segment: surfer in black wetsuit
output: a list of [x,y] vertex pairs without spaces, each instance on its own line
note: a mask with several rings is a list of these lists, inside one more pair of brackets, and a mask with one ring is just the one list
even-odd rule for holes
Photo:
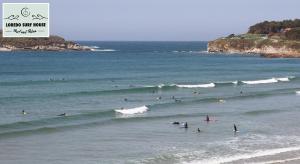
[[178,125],[181,123],[176,121],[171,124]]
[[56,115],[59,116],[66,116],[66,113],[61,113],[63,114]]
[[25,115],[27,114],[24,109],[23,111],[22,109],[22,114]]
[[201,132],[199,128],[197,130],[199,134]]
[[181,102],[181,100],[179,99],[175,99],[175,102]]
[[186,128],[188,128],[188,123],[186,121],[184,124],[184,128],[188,129]]
[[210,120],[210,119],[208,115],[206,115],[206,120],[204,121],[209,122]]
[[236,125],[234,123],[234,132],[238,132]]

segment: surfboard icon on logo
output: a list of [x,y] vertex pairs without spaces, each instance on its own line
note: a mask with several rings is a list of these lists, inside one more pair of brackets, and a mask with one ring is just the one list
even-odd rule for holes
[[3,16],[2,20],[3,24],[2,30],[3,28],[3,37],[49,37],[49,3],[3,3],[2,7],[3,11]]

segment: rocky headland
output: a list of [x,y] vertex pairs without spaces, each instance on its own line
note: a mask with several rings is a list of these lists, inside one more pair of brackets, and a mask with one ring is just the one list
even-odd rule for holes
[[266,21],[255,25],[250,27],[248,33],[239,35],[232,34],[228,36],[217,39],[208,43],[208,52],[222,52],[231,54],[232,53],[240,53],[244,54],[248,53],[253,54],[259,54],[264,57],[268,57],[275,58],[273,57],[292,58],[300,58],[300,22],[299,18],[294,20],[287,20],[279,22],[274,21],[270,22]]
[[67,41],[63,38],[58,36],[51,36],[48,38],[12,38],[2,37],[2,32],[0,29],[0,51],[22,51],[26,50],[33,51],[89,51],[93,50],[91,48],[86,46],[82,46],[76,43],[71,41]]

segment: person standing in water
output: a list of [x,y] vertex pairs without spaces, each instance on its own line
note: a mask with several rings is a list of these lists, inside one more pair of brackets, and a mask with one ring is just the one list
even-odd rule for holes
[[188,123],[186,121],[184,124],[184,128],[188,129],[186,128],[188,128]]
[[237,127],[234,123],[234,132],[238,132]]
[[206,115],[206,120],[204,121],[209,122],[210,120],[210,119],[208,115]]

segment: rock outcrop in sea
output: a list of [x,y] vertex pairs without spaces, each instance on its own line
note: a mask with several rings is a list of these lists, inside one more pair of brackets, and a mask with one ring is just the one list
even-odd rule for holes
[[16,51],[20,50],[39,51],[89,51],[93,50],[91,48],[87,46],[83,46],[71,41],[67,41],[63,38],[58,36],[51,36],[48,38],[7,38],[2,37],[2,31],[0,31],[0,51]]
[[300,19],[294,20],[287,20],[280,22],[263,22],[250,27],[248,33],[240,35],[236,35],[232,34],[226,37],[220,38],[215,40],[208,43],[208,52],[213,52],[236,53],[241,53],[243,54],[248,53],[259,54],[264,57],[277,57],[296,58],[300,58]]

